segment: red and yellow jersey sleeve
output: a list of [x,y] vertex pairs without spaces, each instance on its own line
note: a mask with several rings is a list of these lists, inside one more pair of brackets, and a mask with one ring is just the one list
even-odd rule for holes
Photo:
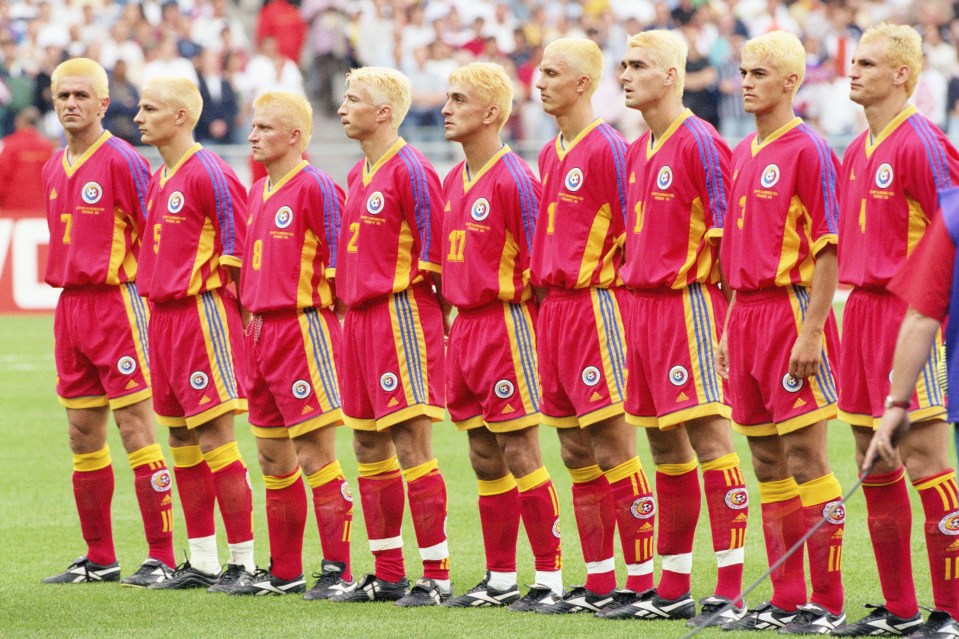
[[116,285],[137,279],[140,249],[145,230],[145,214],[150,165],[129,144],[105,131],[101,136],[80,158],[70,158],[65,150],[54,155],[44,166],[42,176],[45,191],[47,220],[51,238],[45,278],[50,285],[57,287],[96,285]]
[[353,306],[379,297],[406,290],[412,284],[423,280],[427,271],[439,272],[442,264],[442,190],[438,176],[426,158],[400,138],[372,167],[365,159],[351,170],[335,269],[337,295],[348,305]]
[[249,195],[245,259],[241,277],[241,298],[245,307],[256,313],[330,306],[333,302],[333,290],[327,278],[336,249],[338,225],[344,198],[343,192],[328,175],[303,161],[274,185],[267,177],[254,184]]
[[551,286],[571,289],[593,287],[607,288],[616,284],[621,257],[620,244],[624,230],[627,180],[626,159],[627,144],[620,134],[598,118],[571,141],[564,141],[560,135],[544,147],[539,157],[539,167],[542,178],[542,195],[534,237],[531,262],[531,280],[535,286]]
[[531,295],[528,280],[529,256],[541,188],[527,165],[505,145],[485,166],[471,175],[464,162],[453,168],[444,181],[443,270],[443,294],[448,301],[459,308],[477,307],[498,300],[513,303],[525,302]]
[[909,105],[874,140],[868,131],[859,136],[847,149],[843,160],[842,191],[838,253],[840,282],[856,286],[881,287],[886,285],[915,247],[934,217],[938,204],[937,191],[955,186],[959,180],[959,154],[942,131]]
[[151,178],[148,202],[148,228],[141,262],[145,277],[140,279],[140,293],[155,302],[164,302],[200,294],[227,285],[232,279],[226,267],[241,267],[243,260],[243,250],[247,226],[246,206],[247,194],[233,170],[220,158],[197,144],[173,167],[163,167]]
[[755,134],[742,141],[733,153],[732,164],[733,171],[728,220],[724,227],[721,255],[723,268],[730,285],[734,290],[755,290],[793,285],[810,286],[817,253],[824,248],[837,242],[838,220],[838,175],[841,169],[838,158],[819,134],[796,118],[757,144]]
[[687,108],[655,142],[648,131],[630,146],[627,158],[629,171],[624,260],[620,273],[625,285],[635,288],[667,287],[681,289],[693,283],[715,283],[719,281],[718,244],[723,232],[730,180],[730,149],[710,124],[696,117]]

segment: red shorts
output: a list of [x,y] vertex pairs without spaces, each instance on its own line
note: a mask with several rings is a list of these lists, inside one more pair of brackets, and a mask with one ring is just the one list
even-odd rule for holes
[[329,309],[309,308],[254,315],[245,332],[246,373],[243,384],[248,393],[249,419],[255,436],[263,438],[293,438],[325,426],[343,423],[335,364],[339,354],[341,331],[336,315]]
[[508,432],[524,429],[539,424],[539,386],[537,372],[535,325],[536,307],[528,304],[510,304],[497,301],[476,309],[460,309],[454,321],[448,343],[446,373],[446,399],[451,419],[459,429],[464,430],[485,426],[492,432]]
[[228,290],[218,289],[197,296],[155,305],[149,328],[152,351],[152,371],[154,379],[154,408],[160,425],[195,428],[229,412],[240,413],[248,409],[244,389],[238,382],[237,370],[243,370],[242,325],[235,297]]
[[339,369],[344,422],[351,428],[370,431],[383,430],[412,418],[424,415],[440,422],[444,417],[444,335],[442,314],[435,293],[424,285],[416,285],[405,291],[347,310],[343,327],[343,346]]
[[816,374],[804,380],[796,380],[788,374],[789,358],[809,303],[809,291],[803,287],[793,286],[753,292],[737,292],[728,325],[729,385],[734,430],[750,436],[783,435],[836,416],[836,387],[830,359],[838,350],[838,336],[834,317],[831,310],[822,336],[822,362]]
[[63,406],[73,409],[109,406],[112,410],[129,406],[151,397],[150,363],[147,337],[149,317],[147,305],[139,295],[135,285],[131,283],[117,286],[76,287],[63,290],[56,307],[54,328],[55,340],[55,358],[57,373],[57,393]]
[[597,288],[573,289],[550,288],[540,310],[537,326],[537,352],[539,359],[542,398],[540,407],[543,424],[559,427],[584,427],[622,414],[626,380],[624,330],[616,295],[610,290]]
[[628,376],[625,409],[627,422],[637,426],[667,429],[680,425],[688,420],[716,415],[729,418],[730,411],[724,385],[715,365],[715,352],[726,316],[726,302],[717,286],[694,284],[678,291],[670,288],[625,291],[620,297],[626,323]]
[[[839,417],[852,425],[878,428],[884,409],[884,401],[889,392],[894,351],[900,327],[908,305],[891,292],[879,289],[865,290],[857,288],[851,292],[843,312],[843,335],[839,374],[842,383],[839,389]],[[938,348],[941,338],[937,337],[937,342],[921,372],[911,401],[910,418],[913,422],[935,419],[945,419],[946,414],[942,392],[937,382]]]

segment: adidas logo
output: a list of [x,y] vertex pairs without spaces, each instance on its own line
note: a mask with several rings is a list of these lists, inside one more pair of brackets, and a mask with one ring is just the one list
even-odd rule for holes
[[206,404],[211,402],[210,398],[209,397],[204,395],[199,402],[200,405]]
[[137,387],[139,384],[136,380],[132,379],[131,378],[125,387],[126,391]]
[[503,414],[507,414],[515,412],[515,409],[509,404],[508,404],[502,409],[501,413]]
[[395,406],[399,404],[398,400],[394,397],[390,399],[390,400],[387,404],[388,408],[389,407]]
[[451,210],[451,202],[448,200],[446,203],[444,210],[444,212],[450,212]]
[[170,495],[168,494],[164,496],[164,497],[161,501],[161,506],[164,506],[169,504],[172,503],[172,499]]
[[50,193],[49,196],[49,200],[53,200],[57,198],[57,192],[55,188],[53,188]]
[[647,532],[651,532],[653,530],[653,526],[650,523],[646,522],[640,527],[639,532],[643,533]]
[[807,404],[806,403],[802,398],[797,398],[793,405],[793,408],[799,408]]
[[629,184],[635,184],[636,182],[635,173],[633,172],[631,172],[629,180]]
[[675,401],[676,403],[688,401],[690,399],[689,398],[685,393],[681,391],[677,396]]
[[305,415],[313,411],[314,409],[309,405],[305,405],[301,412],[301,415]]
[[599,393],[594,391],[594,392],[590,398],[590,402],[594,402],[599,401],[603,398],[602,397]]
[[947,549],[947,552],[958,551],[959,551],[959,539],[958,539],[952,543]]
[[835,539],[840,539],[844,536],[844,532],[842,528],[839,528],[833,533],[832,538]]
[[740,513],[733,519],[733,523],[744,523],[748,521],[748,517],[747,517],[746,513]]

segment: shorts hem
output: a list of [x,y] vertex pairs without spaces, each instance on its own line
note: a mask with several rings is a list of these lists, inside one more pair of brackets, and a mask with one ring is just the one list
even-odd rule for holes
[[[947,412],[945,408],[938,405],[915,409],[908,412],[910,422],[915,423],[930,421],[947,420]],[[847,412],[840,409],[837,417],[853,426],[868,428],[877,430],[881,422],[881,417],[875,417],[868,415]]]
[[486,426],[488,430],[494,433],[504,433],[515,432],[539,425],[541,418],[540,414],[530,414],[509,420],[496,422],[486,422]]
[[[729,419],[731,415],[731,408],[727,405],[717,402],[710,403],[693,406],[660,416],[652,418],[644,418],[647,420],[652,419],[653,425],[641,424],[645,427],[657,427],[661,430],[671,430],[677,428],[691,420],[709,417],[718,417]],[[629,421],[629,415],[626,420]]]
[[476,415],[466,419],[452,422],[458,431],[466,431],[471,430],[485,426],[485,422],[482,415]]
[[541,423],[544,425],[556,428],[574,428],[579,427],[579,421],[575,415],[558,417],[551,416],[544,413],[545,414],[541,414]]
[[776,425],[777,430],[779,435],[785,435],[813,425],[821,421],[835,419],[837,412],[837,408],[835,404],[831,404],[789,419]]
[[658,416],[652,415],[638,415],[632,414],[627,411],[625,413],[625,419],[626,423],[639,428],[660,428]]
[[377,431],[376,421],[374,419],[356,418],[344,414],[343,417],[344,422],[350,429],[372,432]]
[[109,405],[112,410],[128,407],[151,398],[152,398],[152,389],[149,387],[140,391],[119,397],[109,399]]
[[85,409],[105,407],[110,406],[109,399],[106,395],[99,395],[97,396],[85,396],[73,398],[66,398],[58,396],[59,403],[66,408],[71,409]]
[[748,437],[771,436],[779,434],[774,423],[765,423],[753,425],[749,425],[739,424],[733,421],[732,426],[733,431]]
[[417,404],[402,409],[379,418],[375,420],[376,428],[377,431],[383,431],[398,424],[417,417],[424,416],[428,417],[434,422],[442,421],[445,416],[445,409],[441,407],[425,404]]
[[624,414],[624,402],[617,402],[578,417],[578,421],[581,428],[586,428],[601,421]]
[[194,429],[228,413],[238,414],[247,412],[247,400],[240,398],[233,398],[198,414],[184,417],[183,420],[187,428]]
[[335,409],[329,412],[290,426],[281,425],[275,426],[262,426],[250,425],[252,434],[257,437],[267,439],[293,439],[322,428],[329,426],[338,426],[343,424],[343,417],[340,409]]

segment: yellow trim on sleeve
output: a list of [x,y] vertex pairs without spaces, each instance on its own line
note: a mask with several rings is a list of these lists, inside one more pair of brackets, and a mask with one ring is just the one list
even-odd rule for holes
[[545,466],[541,466],[540,468],[525,476],[516,479],[516,483],[518,488],[521,493],[531,490],[545,483],[551,479],[548,471]]
[[603,474],[598,465],[594,465],[586,467],[573,469],[572,467],[567,469],[574,484],[575,483],[586,483],[594,480],[603,475]]
[[128,454],[128,458],[131,470],[150,463],[165,462],[165,459],[161,447],[158,443],[154,443]]
[[112,462],[110,454],[109,445],[97,451],[90,453],[73,453],[73,469],[77,472],[93,472],[110,466]]
[[403,478],[409,483],[421,478],[438,469],[438,463],[435,458],[431,460],[410,468],[402,470]]
[[835,246],[838,244],[838,236],[835,234],[825,234],[817,239],[813,244],[811,250],[812,255],[817,255],[825,248],[830,245]]
[[505,476],[495,480],[477,480],[478,486],[478,494],[481,496],[493,496],[503,494],[511,491],[517,487],[517,482],[511,473]]

